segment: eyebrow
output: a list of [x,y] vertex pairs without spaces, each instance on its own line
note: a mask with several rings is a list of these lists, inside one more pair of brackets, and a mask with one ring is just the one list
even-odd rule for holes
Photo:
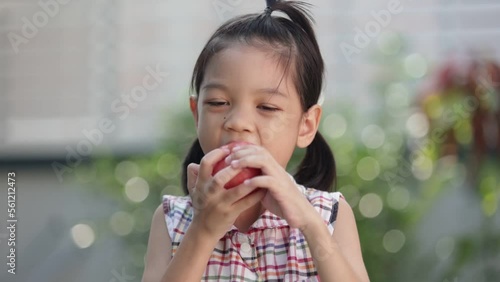
[[[217,89],[222,91],[229,92],[229,91],[228,87],[223,84],[215,82],[210,82],[203,86],[202,89],[203,90]],[[276,88],[260,88],[262,89],[257,89],[256,93],[272,94],[270,95],[276,94],[282,96],[286,98],[289,96],[282,92],[281,92]]]

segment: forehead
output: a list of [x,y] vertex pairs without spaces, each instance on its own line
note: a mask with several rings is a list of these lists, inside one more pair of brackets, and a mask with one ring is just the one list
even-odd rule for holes
[[231,46],[222,50],[213,56],[207,65],[202,85],[215,82],[224,84],[230,86],[257,88],[277,88],[281,92],[291,95],[298,95],[294,83],[291,68],[286,67],[291,64],[286,59],[271,50],[264,50],[260,48],[239,44],[232,44]]

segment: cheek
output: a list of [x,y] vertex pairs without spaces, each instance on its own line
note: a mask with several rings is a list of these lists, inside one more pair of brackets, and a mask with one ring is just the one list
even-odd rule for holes
[[272,143],[276,139],[280,139],[284,136],[291,138],[296,135],[299,128],[299,122],[296,116],[290,114],[284,113],[270,120],[263,121],[261,124],[263,125],[261,131],[263,142],[268,143]]
[[197,136],[200,142],[200,144],[205,154],[214,149],[218,147],[219,143],[220,129],[220,124],[215,124],[212,120],[205,118],[201,115],[200,116],[197,131]]
[[[270,145],[271,146],[266,146],[266,148],[275,160],[281,166],[285,169],[286,169],[288,163],[293,153],[295,148],[295,144],[286,144],[276,141],[276,142]],[[280,140],[278,141],[290,142],[290,138],[286,140]]]

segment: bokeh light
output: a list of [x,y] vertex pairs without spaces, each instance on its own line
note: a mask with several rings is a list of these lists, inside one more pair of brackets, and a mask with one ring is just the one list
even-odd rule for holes
[[71,229],[71,236],[74,243],[77,247],[82,249],[90,247],[95,241],[95,233],[93,229],[90,225],[82,223],[74,225]]
[[429,117],[433,119],[437,119],[442,116],[444,110],[444,106],[440,96],[436,95],[430,95],[424,98],[424,100],[425,110],[429,116]]
[[126,160],[121,162],[116,165],[115,170],[115,178],[123,185],[131,178],[139,176],[139,168],[137,164],[131,161]]
[[455,247],[455,239],[451,237],[447,236],[438,240],[438,241],[435,246],[435,251],[436,255],[439,259],[444,260],[448,259],[453,252]]
[[367,194],[366,194],[360,199],[359,204],[359,210],[362,215],[367,218],[373,218],[379,215],[381,212],[383,208],[383,202],[379,195],[378,195],[374,193],[369,193]]
[[395,229],[394,229],[387,232],[386,233],[383,238],[383,245],[385,250],[390,253],[395,253],[399,252],[402,247],[404,246],[406,239],[406,237],[402,231]]
[[462,121],[454,127],[454,135],[457,141],[458,142],[464,145],[467,145],[471,143],[473,138],[473,130],[471,122],[467,120],[468,121]]
[[416,158],[412,160],[412,172],[415,177],[416,178],[420,180],[426,180],[430,178],[433,172],[434,165],[433,164],[433,160],[427,157],[423,154],[418,154]]
[[159,159],[157,163],[157,173],[167,179],[171,179],[176,177],[180,174],[181,170],[181,162],[178,157],[172,154],[169,153],[162,155]]
[[378,162],[375,158],[371,157],[368,156],[361,159],[358,163],[356,167],[357,172],[360,178],[367,181],[370,181],[374,179],[379,175],[380,171],[380,166]]
[[367,148],[375,149],[378,148],[384,144],[385,138],[385,134],[381,127],[377,126],[379,125],[372,124],[365,127],[362,131],[361,137],[362,141]]
[[421,54],[415,53],[406,57],[404,63],[404,67],[406,72],[410,77],[415,78],[420,78],[424,76],[427,72],[427,63],[425,59]]
[[323,133],[327,136],[333,139],[336,139],[342,137],[345,133],[347,129],[347,123],[345,119],[342,115],[334,113],[332,113],[325,118],[322,124],[322,133]]
[[406,208],[409,205],[410,201],[410,194],[408,190],[404,187],[394,187],[388,192],[387,197],[387,204],[392,208],[396,210],[402,210]]
[[133,202],[139,203],[145,200],[149,194],[149,186],[147,182],[143,178],[139,177],[132,177],[125,185],[125,194],[128,199]]
[[120,236],[124,236],[129,234],[132,232],[134,225],[134,219],[128,212],[122,211],[118,211],[113,214],[110,219],[110,224],[111,228],[116,234]]
[[429,124],[426,117],[423,113],[419,112],[416,112],[411,115],[408,119],[406,123],[406,128],[408,132],[412,137],[417,138],[421,138],[425,136],[428,132],[429,128]]

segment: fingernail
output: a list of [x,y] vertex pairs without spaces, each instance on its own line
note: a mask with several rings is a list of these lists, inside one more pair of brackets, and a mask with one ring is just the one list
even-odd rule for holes
[[225,154],[229,154],[230,152],[229,148],[226,146],[225,146],[221,148]]
[[249,185],[250,183],[250,179],[246,179],[243,183],[246,185]]
[[235,148],[234,146],[232,150],[233,152],[238,150],[242,148],[239,146],[235,146]]
[[230,164],[231,163],[231,159],[232,159],[231,155],[230,155],[225,158],[225,162],[226,164]]
[[234,168],[238,168],[239,164],[239,160],[234,160],[232,161],[231,162],[231,166]]

